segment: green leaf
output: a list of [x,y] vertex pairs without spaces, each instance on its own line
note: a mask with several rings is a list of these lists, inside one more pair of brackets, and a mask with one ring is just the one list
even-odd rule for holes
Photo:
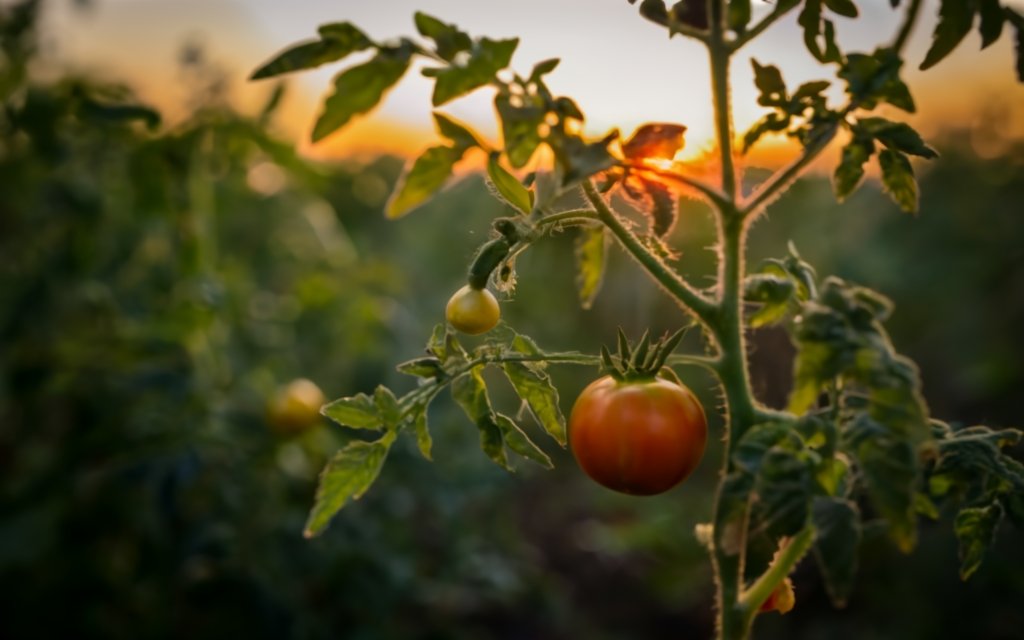
[[861,414],[846,427],[843,436],[843,446],[857,461],[874,507],[888,523],[890,536],[904,553],[909,553],[916,543],[916,522],[914,506],[915,487],[917,476],[917,453],[909,443],[885,425],[873,420],[865,414]]
[[739,469],[748,474],[758,475],[768,450],[787,439],[792,431],[792,424],[785,422],[777,421],[756,424],[749,428],[736,444],[732,456],[733,464]]
[[297,44],[279,53],[252,73],[250,79],[255,80],[267,78],[295,71],[315,68],[324,64],[340,60],[352,53],[371,47],[373,44],[362,31],[349,23],[345,22],[325,25],[320,28],[321,39]]
[[678,217],[678,200],[674,193],[667,187],[661,183],[653,180],[648,180],[641,178],[644,190],[650,202],[648,214],[651,219],[651,230],[658,238],[664,238],[671,234]]
[[538,81],[545,75],[549,74],[557,67],[561,60],[557,58],[552,58],[540,62],[534,65],[533,69],[530,76],[530,80],[534,82]]
[[985,552],[992,543],[999,525],[1004,517],[1003,509],[997,502],[985,507],[972,507],[962,509],[955,518],[954,531],[959,542],[960,568],[960,576],[962,580],[966,580],[975,572],[982,562]]
[[889,148],[909,154],[931,159],[938,157],[937,152],[925,143],[918,132],[906,123],[890,121],[884,118],[876,117],[859,119],[858,128],[871,136]]
[[841,202],[854,192],[860,184],[865,173],[864,165],[874,153],[874,144],[870,137],[856,135],[843,148],[840,163],[835,170],[833,184],[837,199]]
[[459,122],[444,114],[435,111],[433,114],[436,126],[440,134],[451,141],[457,150],[464,151],[474,147],[478,147],[487,150],[488,146],[482,142],[479,136],[463,123]]
[[885,190],[904,212],[915,213],[918,208],[918,197],[917,184],[913,169],[907,156],[900,152],[892,149],[885,149],[879,153],[878,159],[882,174],[883,185]]
[[856,571],[857,551],[861,538],[860,515],[856,504],[843,498],[819,497],[813,500],[812,518],[816,531],[814,555],[824,580],[827,591],[831,600],[836,607],[844,607],[852,588]]
[[513,420],[503,414],[497,414],[495,418],[505,443],[512,451],[549,469],[554,467],[548,455],[542,450],[517,426]]
[[356,115],[363,114],[374,108],[382,98],[385,92],[398,82],[409,67],[409,52],[403,48],[395,50],[381,50],[372,60],[342,72],[334,80],[334,93],[326,99],[322,112],[314,127],[312,138],[313,142],[319,141],[346,124]]
[[432,439],[428,425],[427,409],[424,406],[423,409],[416,412],[413,421],[413,427],[416,438],[417,446],[424,458],[428,460],[432,460]]
[[462,151],[446,146],[436,146],[428,149],[416,159],[399,180],[385,208],[386,216],[392,219],[398,218],[405,215],[424,203],[440,190],[451,176],[455,163],[459,161],[463,155]]
[[443,368],[439,359],[435,357],[422,357],[398,364],[396,368],[399,372],[410,375],[428,379],[442,377],[445,373]]
[[582,308],[590,309],[601,287],[603,281],[609,245],[604,225],[582,228],[576,240],[575,257],[577,271],[576,280],[579,297]]
[[737,32],[742,33],[751,20],[751,0],[730,0],[728,6],[727,20],[729,28]]
[[752,58],[751,61],[754,71],[755,84],[760,93],[758,103],[763,106],[778,106],[784,104],[787,99],[786,85],[779,69],[772,65],[760,65],[757,60]]
[[385,427],[374,399],[361,392],[355,396],[338,399],[322,407],[321,414],[340,425],[358,429],[381,430]]
[[766,134],[772,132],[777,132],[786,130],[790,124],[790,116],[776,113],[769,113],[752,126],[745,134],[743,140],[743,153],[745,153],[762,137]]
[[762,273],[758,273],[747,277],[744,282],[744,300],[762,305],[756,311],[747,315],[746,319],[749,326],[756,328],[776,323],[785,317],[793,302],[796,290],[796,285],[791,277]]
[[382,467],[394,438],[393,434],[389,433],[376,442],[352,441],[329,461],[321,474],[314,504],[305,526],[304,537],[310,538],[320,534],[327,526],[332,517],[351,499],[359,499],[377,478]]
[[402,416],[401,411],[396,397],[390,389],[382,385],[378,385],[374,393],[374,402],[384,427],[390,430],[397,429]]
[[522,185],[522,183],[499,164],[497,154],[492,154],[487,164],[487,175],[501,197],[510,205],[524,215],[529,215],[533,207],[533,194]]
[[446,23],[422,12],[415,12],[414,21],[418,31],[423,36],[431,39],[435,42],[437,54],[446,61],[452,61],[458,53],[470,50],[472,46],[472,41],[469,35],[459,30],[455,25]]
[[452,397],[479,429],[482,449],[487,456],[498,465],[510,471],[512,470],[505,452],[502,430],[492,409],[485,384],[480,372],[482,367],[478,366],[453,381],[451,387]]
[[768,450],[761,461],[754,489],[755,493],[755,512],[758,525],[771,535],[776,537],[792,535],[804,528],[810,515],[810,500],[813,492],[811,470],[805,455],[779,446],[774,446]]
[[941,0],[938,23],[933,34],[932,44],[919,68],[925,70],[935,65],[953,51],[971,29],[974,15],[971,3],[966,0]]
[[510,361],[502,364],[505,373],[518,395],[528,406],[532,414],[545,431],[562,446],[566,445],[566,428],[565,419],[559,407],[559,394],[548,375],[538,368],[529,366],[527,363]]
[[468,93],[493,81],[497,72],[508,66],[519,42],[517,38],[502,40],[492,40],[485,37],[475,43],[469,59],[464,66],[454,64],[436,71],[435,78],[436,82],[432,98],[433,106],[439,106]]
[[998,40],[1002,32],[1003,26],[1005,19],[999,0],[978,0],[978,11],[980,15],[980,19],[979,32],[982,38],[982,49],[986,48]]
[[520,168],[527,164],[542,140],[538,131],[540,126],[544,122],[545,110],[534,105],[514,106],[509,95],[502,93],[498,93],[495,98],[495,107],[501,120],[504,149],[511,165],[515,168]]
[[[798,18],[798,24],[803,28],[805,45],[808,51],[821,63],[838,62],[842,57],[835,42],[834,26],[831,21],[822,19],[822,0],[807,0]],[[823,45],[819,41],[820,37],[823,41]]]
[[850,0],[824,0],[827,7],[833,12],[845,17],[854,18],[858,17],[858,10],[855,4]]
[[550,141],[557,160],[563,171],[562,178],[563,187],[579,182],[593,175],[609,169],[618,164],[618,160],[609,152],[608,145],[618,137],[618,131],[614,131],[600,141],[588,142],[577,136],[562,136],[556,140]]

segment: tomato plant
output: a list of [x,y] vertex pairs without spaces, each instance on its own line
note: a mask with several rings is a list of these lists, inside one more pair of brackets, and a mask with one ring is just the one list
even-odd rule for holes
[[[906,44],[924,3],[892,0],[893,36],[872,51],[844,51],[837,36],[837,18],[854,19],[860,14],[854,0],[782,0],[756,8],[750,0],[639,2],[639,14],[671,36],[690,38],[708,50],[718,177],[711,182],[674,159],[687,127],[674,123],[649,123],[625,139],[616,129],[594,139],[581,134],[585,120],[581,106],[549,88],[546,78],[558,65],[557,58],[536,63],[528,72],[511,71],[518,39],[475,38],[457,26],[419,12],[414,18],[419,37],[375,42],[350,22],[322,25],[316,38],[279,53],[253,73],[259,79],[340,60],[357,51],[370,52],[367,61],[341,71],[313,129],[315,142],[373,108],[418,60],[426,63],[434,108],[485,87],[492,92],[502,140],[496,145],[442,112],[434,111],[440,141],[408,166],[384,210],[389,218],[408,215],[441,189],[467,154],[483,152],[494,195],[506,206],[508,216],[494,220],[492,233],[470,268],[469,287],[481,296],[488,283],[504,294],[516,287],[515,266],[532,245],[569,229],[576,233],[579,295],[585,307],[599,294],[609,244],[617,244],[691,317],[705,343],[704,354],[673,354],[677,342],[657,350],[661,363],[648,370],[648,341],[642,339],[631,359],[650,373],[664,366],[698,366],[710,371],[724,398],[722,440],[726,443],[718,488],[708,523],[697,526],[698,538],[707,548],[715,574],[717,630],[722,639],[747,638],[756,615],[811,552],[837,605],[845,604],[857,567],[857,551],[868,517],[904,552],[917,543],[917,517],[937,513],[940,504],[957,508],[955,529],[961,547],[961,576],[967,579],[980,563],[1002,520],[1024,523],[1024,466],[1003,452],[1021,439],[1021,431],[983,427],[955,429],[929,415],[916,366],[895,350],[884,325],[893,305],[882,294],[835,277],[820,277],[792,245],[782,258],[746,265],[746,237],[755,221],[834,143],[842,146],[832,185],[839,200],[848,197],[863,181],[868,161],[876,161],[885,190],[903,211],[915,212],[919,205],[913,159],[936,158],[936,151],[908,124],[879,115],[879,107],[912,113],[917,107],[902,74]],[[546,467],[553,462],[517,420],[494,409],[483,372],[486,367],[500,367],[539,426],[560,445],[567,444],[558,393],[545,366],[555,364],[615,365],[606,349],[600,355],[547,351],[508,326],[468,349],[441,324],[428,341],[427,355],[399,365],[399,370],[418,379],[415,389],[397,395],[390,388],[338,399],[323,409],[334,422],[381,434],[370,440],[351,441],[325,468],[305,533],[312,537],[351,499],[360,497],[376,479],[393,444],[402,433],[410,433],[429,455],[428,405],[445,387],[478,429],[482,449],[496,464],[511,470],[510,452]],[[751,59],[759,104],[769,111],[741,137],[732,128],[731,64],[746,45],[795,11],[807,50],[830,73],[828,77],[790,87],[777,66]],[[614,439],[589,437],[595,425],[618,421],[590,419],[611,409],[600,398],[654,397],[653,388],[677,398],[682,388],[661,381],[641,384],[602,381],[583,393],[573,419],[577,454],[588,473],[634,492],[667,488],[692,469],[696,438],[671,453],[674,463],[656,482],[623,485],[588,467],[596,459],[612,459],[629,446],[601,447]],[[976,20],[984,47],[1012,28],[1020,45],[1024,17],[1000,1],[943,0],[923,70],[942,61],[972,29]],[[773,325],[786,330],[796,348],[793,385],[786,407],[768,408],[755,397],[749,374],[747,332]],[[718,269],[711,287],[698,286],[671,244],[681,199],[698,197],[714,215]],[[767,134],[786,135],[801,146],[788,163],[753,185],[744,182],[742,156]],[[753,553],[755,547],[777,550],[770,560]],[[829,89],[835,82],[845,90],[838,104]],[[1017,75],[1024,79],[1019,45]],[[628,205],[640,220],[621,211]]]

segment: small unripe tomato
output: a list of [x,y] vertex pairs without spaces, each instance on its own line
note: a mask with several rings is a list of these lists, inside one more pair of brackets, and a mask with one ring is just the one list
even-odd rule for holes
[[482,334],[494,328],[500,319],[500,309],[497,301],[493,294],[486,289],[476,289],[467,284],[457,291],[448,301],[446,309],[446,320],[458,331],[472,335]]
[[777,611],[781,614],[786,614],[794,608],[795,604],[795,591],[791,579],[787,577],[771,594],[760,607],[759,612],[761,613],[773,611]]
[[304,378],[299,378],[277,389],[268,402],[266,412],[268,423],[274,431],[287,435],[301,432],[314,425],[320,420],[320,408],[325,402],[325,396],[319,387],[313,382]]
[[573,453],[584,472],[598,483],[610,489],[632,495],[654,495],[667,491],[681,482],[692,472],[702,458],[707,441],[707,424],[703,409],[695,395],[686,386],[658,378],[620,381],[606,375],[586,387],[575,403],[570,416],[569,433]]

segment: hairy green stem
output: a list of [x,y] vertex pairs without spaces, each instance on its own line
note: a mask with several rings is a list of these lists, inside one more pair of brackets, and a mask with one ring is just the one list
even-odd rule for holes
[[652,277],[686,308],[690,310],[700,321],[707,324],[717,311],[716,306],[694,288],[646,247],[610,207],[590,181],[584,181],[583,188],[586,197],[594,207],[601,221],[605,224],[627,252],[631,254]]
[[810,548],[814,540],[815,534],[814,528],[810,524],[782,545],[768,569],[741,595],[738,606],[744,617],[749,623],[757,613],[761,606],[793,570]]
[[627,167],[637,172],[646,173],[689,187],[699,192],[718,208],[729,205],[729,201],[723,193],[714,187],[694,178],[672,171],[658,168],[643,164],[626,164]]

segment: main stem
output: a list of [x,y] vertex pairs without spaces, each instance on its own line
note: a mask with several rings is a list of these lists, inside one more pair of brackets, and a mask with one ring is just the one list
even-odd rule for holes
[[718,208],[717,220],[720,244],[717,313],[712,330],[720,352],[718,374],[725,396],[727,415],[725,442],[719,487],[714,507],[712,557],[717,583],[718,633],[721,640],[741,640],[747,637],[752,619],[739,604],[743,589],[744,553],[746,545],[746,500],[725,490],[727,477],[731,471],[731,456],[734,443],[756,420],[756,407],[749,381],[743,324],[742,285],[744,274],[744,252],[747,224],[738,206],[740,192],[733,150],[729,73],[731,49],[725,39],[724,0],[711,0],[709,4],[710,30],[708,42],[717,140],[721,157],[721,183],[727,202]]

